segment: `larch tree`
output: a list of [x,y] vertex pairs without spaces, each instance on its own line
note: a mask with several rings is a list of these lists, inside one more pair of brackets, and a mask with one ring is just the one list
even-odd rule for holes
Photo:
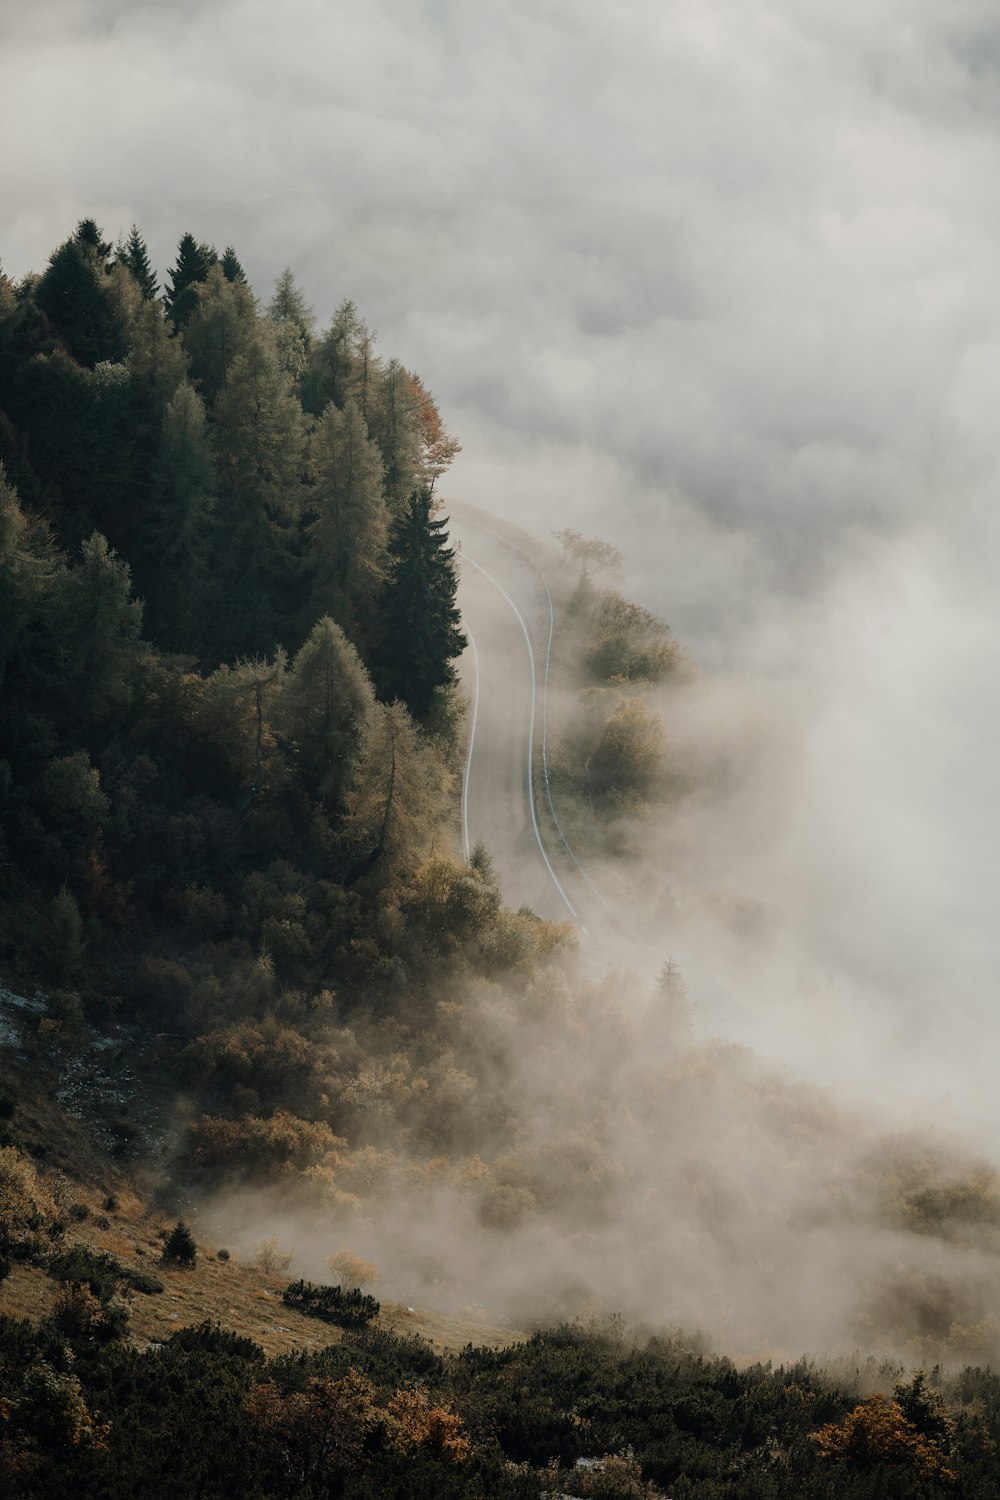
[[425,486],[433,493],[435,484],[451,464],[461,449],[461,443],[447,432],[433,397],[415,372],[407,372],[413,402],[415,406],[420,440],[418,471],[420,483]]
[[302,411],[279,364],[272,334],[266,324],[260,324],[242,353],[235,359],[216,403],[214,429],[219,480],[219,570],[227,592],[227,617],[222,630],[262,651],[271,650],[278,636],[290,634],[283,626],[297,614],[295,530],[300,512],[305,423]]
[[96,532],[83,544],[80,563],[70,571],[62,595],[64,619],[62,635],[75,699],[87,717],[97,720],[128,705],[131,698],[136,669],[146,650],[141,635],[143,611],[141,602],[133,598],[130,567],[110,549],[105,537]]
[[310,563],[313,573],[312,596],[315,612],[331,614],[352,635],[370,624],[371,605],[384,581],[388,519],[382,488],[383,464],[376,445],[370,441],[361,411],[350,397],[341,411],[331,401],[318,421],[311,443],[310,470],[313,485],[310,500],[317,517],[310,527]]
[[447,816],[448,776],[439,757],[415,724],[401,702],[375,705],[364,733],[354,779],[347,797],[343,833],[357,860],[356,870],[359,875],[375,870],[380,884],[395,875],[410,875],[432,851]]
[[222,388],[231,365],[253,336],[257,320],[256,300],[246,283],[227,280],[220,265],[211,267],[204,281],[194,285],[195,305],[184,327],[183,342],[190,359],[191,375],[207,404],[211,405]]
[[283,686],[276,712],[277,722],[295,750],[298,768],[307,787],[326,803],[338,806],[353,778],[361,746],[375,706],[373,687],[358,654],[341,629],[328,615],[318,621],[294,659]]
[[42,612],[52,582],[55,566],[47,536],[37,523],[32,522],[20,507],[17,494],[0,463],[0,691],[2,691],[6,670],[20,643]]
[[299,389],[308,366],[309,355],[312,344],[313,314],[290,268],[286,268],[277,279],[273,295],[267,309],[268,316],[274,326],[279,362],[297,389]]
[[421,452],[421,437],[418,400],[409,374],[397,359],[391,359],[379,373],[373,400],[370,405],[368,424],[372,436],[379,446],[385,467],[385,487],[387,502],[393,516],[404,515],[411,494],[420,482]]
[[198,619],[207,598],[216,489],[216,472],[203,402],[191,385],[185,381],[177,388],[164,414],[160,447],[153,473],[153,496],[149,514],[147,543],[156,561],[152,599],[152,623],[158,637],[180,649],[193,649],[198,637]]
[[468,644],[460,628],[460,613],[456,604],[457,580],[453,550],[448,546],[447,519],[433,520],[431,492],[425,488],[412,494],[404,515],[394,523],[390,540],[391,572],[382,600],[382,636],[373,659],[373,675],[382,699],[401,699],[418,720],[428,715],[438,690],[450,686],[457,678],[453,662]]
[[349,397],[353,397],[367,420],[378,374],[378,362],[375,357],[373,336],[359,315],[353,302],[347,299],[337,308],[329,329],[313,348],[309,365],[303,381],[303,399],[307,410],[317,416],[331,400],[337,407],[343,407]]

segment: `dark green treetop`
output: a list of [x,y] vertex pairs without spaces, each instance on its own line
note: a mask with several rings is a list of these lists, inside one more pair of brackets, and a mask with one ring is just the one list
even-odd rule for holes
[[432,520],[432,495],[427,487],[413,492],[408,507],[392,528],[390,547],[393,565],[382,601],[384,635],[375,654],[372,671],[382,699],[403,701],[418,720],[429,713],[437,689],[455,682],[453,662],[468,644],[460,629],[460,613],[456,604],[457,579],[453,550],[448,546],[447,519]]
[[119,256],[120,261],[127,267],[137,284],[145,300],[153,300],[158,294],[159,284],[150,262],[147,247],[135,224],[133,224],[128,238]]
[[205,280],[212,265],[218,260],[211,247],[198,243],[190,233],[186,233],[179,242],[177,264],[169,271],[170,283],[165,295],[167,310],[176,325],[183,326],[191,315],[196,305],[196,296],[193,290],[194,284]]

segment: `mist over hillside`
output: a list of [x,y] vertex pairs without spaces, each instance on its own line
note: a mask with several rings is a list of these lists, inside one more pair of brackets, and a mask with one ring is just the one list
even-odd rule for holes
[[[249,0],[165,7],[136,0],[66,0],[0,20],[0,91],[23,146],[0,167],[0,975],[4,1028],[25,1097],[4,1096],[3,1170],[26,1194],[0,1260],[52,1275],[74,1161],[25,1080],[91,1079],[77,1124],[136,1170],[150,1199],[188,1206],[244,1259],[272,1236],[295,1275],[326,1279],[332,1251],[373,1269],[400,1304],[477,1311],[524,1328],[621,1312],[631,1323],[693,1330],[737,1361],[865,1354],[953,1371],[1000,1355],[1000,1216],[994,743],[1000,723],[995,503],[998,23],[985,6],[702,3],[405,8],[386,0],[349,17],[311,0],[275,10]],[[592,925],[554,897],[539,919],[517,883],[525,788],[515,731],[490,813],[514,831],[502,875],[462,822],[473,719],[460,575],[480,536],[524,619],[502,670],[539,629],[527,699],[545,718],[564,820],[612,916]],[[368,1348],[361,1362],[394,1378],[358,1408],[394,1464],[410,1439],[392,1403],[419,1364]],[[577,1451],[546,1439],[503,1448],[510,1493],[538,1493],[545,1461]],[[619,550],[621,566],[580,565],[551,536],[567,528]],[[113,1050],[148,1099],[142,1121],[94,1060]],[[933,1403],[919,1410],[936,1448],[920,1482],[938,1484],[949,1451]],[[273,1435],[278,1417],[236,1395],[233,1408]],[[290,1375],[238,1378],[301,1395]],[[848,1412],[811,1405],[812,1433]],[[440,1368],[442,1402],[469,1391]]]

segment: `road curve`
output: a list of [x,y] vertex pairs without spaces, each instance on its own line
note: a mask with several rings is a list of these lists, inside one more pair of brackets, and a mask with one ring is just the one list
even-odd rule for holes
[[467,853],[480,841],[486,845],[494,864],[506,905],[516,908],[525,905],[549,920],[570,920],[582,928],[579,912],[548,852],[538,814],[532,778],[533,755],[542,733],[538,665],[530,620],[511,592],[510,559],[488,534],[463,527],[457,535],[454,525],[451,532],[461,543],[459,603],[470,645],[459,666],[470,701],[469,740],[463,792],[463,832]]

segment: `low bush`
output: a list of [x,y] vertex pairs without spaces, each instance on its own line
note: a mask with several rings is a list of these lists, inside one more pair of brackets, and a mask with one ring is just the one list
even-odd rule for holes
[[300,1280],[286,1287],[283,1297],[285,1304],[311,1316],[345,1327],[362,1327],[378,1316],[381,1307],[378,1301],[358,1288],[344,1290],[339,1286],[316,1285]]

